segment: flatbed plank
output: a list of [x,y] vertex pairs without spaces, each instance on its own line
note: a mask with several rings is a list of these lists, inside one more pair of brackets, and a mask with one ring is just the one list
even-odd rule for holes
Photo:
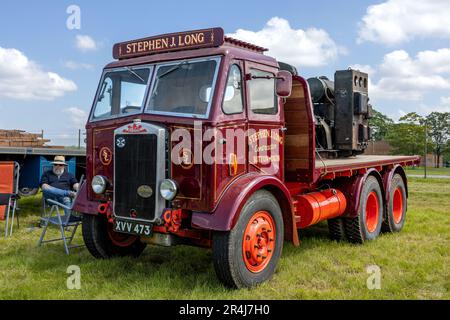
[[316,168],[323,172],[337,172],[352,169],[359,169],[379,166],[382,165],[386,165],[402,163],[411,163],[418,161],[419,157],[417,156],[398,156],[376,155],[360,155],[352,157],[335,159],[324,159],[316,158],[315,164]]

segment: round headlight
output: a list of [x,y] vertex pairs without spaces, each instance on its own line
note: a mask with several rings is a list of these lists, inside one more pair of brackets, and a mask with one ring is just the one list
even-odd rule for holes
[[176,197],[178,190],[178,188],[176,184],[173,180],[168,179],[164,179],[166,180],[163,180],[160,186],[160,193],[163,198],[170,201],[172,200]]
[[106,179],[103,176],[97,175],[93,177],[91,184],[93,190],[96,194],[100,194],[104,193],[106,189],[107,183]]

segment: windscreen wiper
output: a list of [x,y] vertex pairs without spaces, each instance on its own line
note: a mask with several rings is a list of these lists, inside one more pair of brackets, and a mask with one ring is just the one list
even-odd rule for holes
[[139,79],[140,79],[142,83],[143,83],[147,82],[138,74],[131,68],[129,67],[125,67],[125,69],[135,76]]
[[99,95],[97,101],[100,102],[103,100],[105,91],[106,89],[107,84],[105,80],[102,85],[102,87]]
[[183,65],[186,65],[190,62],[186,61],[184,61],[180,63],[171,68],[165,72],[158,76],[158,79],[160,79],[164,77],[169,74],[178,69]]

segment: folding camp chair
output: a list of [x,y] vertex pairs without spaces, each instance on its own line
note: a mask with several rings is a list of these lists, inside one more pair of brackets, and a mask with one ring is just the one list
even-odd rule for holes
[[17,223],[19,227],[19,220],[18,213],[16,216],[17,205],[17,201],[19,198],[18,193],[19,177],[20,165],[16,162],[10,162],[4,161],[0,163],[0,220],[6,220],[5,231],[5,237],[11,236],[13,231],[14,219],[15,215],[17,218]]
[[[78,195],[78,191],[70,206],[66,206],[66,205],[49,198],[43,200],[45,201],[44,214],[41,218],[43,225],[43,230],[40,238],[38,244],[39,247],[44,243],[59,241],[63,241],[66,254],[69,255],[72,248],[82,247],[85,245],[71,245],[72,242],[78,227],[81,223],[81,217],[74,215],[72,208]],[[49,224],[58,226],[61,234],[60,238],[45,240],[44,239]],[[80,181],[80,191],[83,181],[83,176]],[[70,232],[70,236],[66,236],[66,231]],[[61,209],[62,211],[65,214],[61,214]]]

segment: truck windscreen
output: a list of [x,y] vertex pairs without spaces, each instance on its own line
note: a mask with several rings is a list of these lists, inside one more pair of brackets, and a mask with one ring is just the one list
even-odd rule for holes
[[174,63],[157,65],[155,75],[153,81],[153,87],[148,105],[146,111],[150,113],[197,117],[207,117],[215,83],[218,66],[218,58],[212,58],[210,59],[178,61]]
[[102,80],[96,100],[94,110],[92,117],[93,120],[99,120],[121,115],[140,112],[144,103],[145,94],[148,86],[148,82],[151,69],[149,67],[143,68],[138,68],[126,67],[119,69],[105,72],[102,78]]

